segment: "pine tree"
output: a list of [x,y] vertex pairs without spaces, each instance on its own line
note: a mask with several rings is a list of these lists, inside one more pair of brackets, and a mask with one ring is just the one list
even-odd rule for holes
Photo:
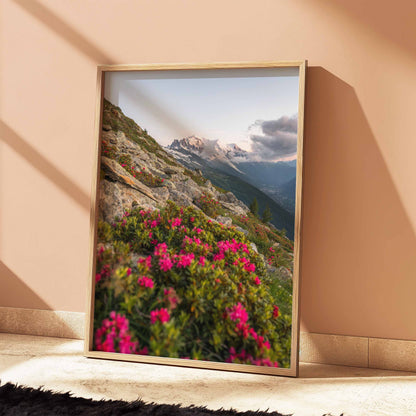
[[253,215],[256,216],[258,215],[258,203],[256,198],[255,197],[249,207],[250,210]]
[[265,223],[267,223],[271,221],[272,219],[272,214],[269,205],[266,205],[266,207],[263,213],[262,217],[262,221]]

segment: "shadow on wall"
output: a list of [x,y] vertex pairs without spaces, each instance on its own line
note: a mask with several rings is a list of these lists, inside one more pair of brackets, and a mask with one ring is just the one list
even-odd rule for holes
[[309,67],[307,72],[305,117],[303,241],[301,314],[303,329],[310,332],[404,339],[416,339],[416,330],[412,316],[416,315],[416,306],[413,300],[416,289],[416,280],[413,272],[416,268],[416,238],[411,224],[395,187],[388,169],[353,88],[321,67]]
[[50,304],[48,304],[31,289],[11,270],[2,262],[0,260],[1,291],[0,292],[0,305],[6,307],[13,307],[16,305],[10,304],[10,293],[19,293],[19,295],[27,301],[27,308],[51,310]]
[[407,0],[403,1],[398,4],[394,2],[380,2],[356,0],[334,0],[330,2],[322,0],[319,1],[313,0],[313,7],[322,9],[329,8],[334,9],[341,15],[348,16],[366,28],[371,30],[402,49],[409,54],[416,55],[416,28],[415,24],[416,8],[416,3],[412,0]]
[[25,0],[14,0],[14,2],[31,15],[54,31],[59,36],[68,42],[72,46],[82,52],[86,56],[98,64],[110,64],[114,63],[110,57],[105,52],[101,50],[80,33],[72,28],[68,23],[52,11],[39,2],[35,0],[29,2]]
[[35,168],[60,188],[78,204],[84,209],[89,211],[90,207],[90,197],[77,185],[34,148],[26,140],[21,137],[5,123],[0,120],[0,139],[14,150],[18,154],[21,156]]
[[[34,335],[69,338],[83,339],[84,335],[84,323],[85,317],[83,313],[63,312],[53,311],[51,306],[47,303],[35,292],[28,286],[9,268],[4,263],[0,261],[1,290],[0,295],[0,332],[29,335]],[[18,294],[21,298],[25,299],[25,308],[16,308],[11,294]]]

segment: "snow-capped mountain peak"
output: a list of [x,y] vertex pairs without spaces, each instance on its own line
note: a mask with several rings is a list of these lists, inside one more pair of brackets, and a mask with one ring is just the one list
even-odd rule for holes
[[189,136],[179,140],[175,139],[168,147],[167,149],[179,151],[187,151],[195,154],[207,160],[220,160],[230,162],[236,157],[246,157],[248,152],[242,149],[236,144],[224,144],[217,140],[212,140],[193,136]]

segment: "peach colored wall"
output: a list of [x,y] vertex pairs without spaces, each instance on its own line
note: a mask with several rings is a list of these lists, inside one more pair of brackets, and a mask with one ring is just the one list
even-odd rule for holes
[[96,72],[96,64],[286,60],[308,59],[305,152],[304,208],[301,318],[304,331],[408,339],[416,339],[416,188],[416,176],[413,162],[416,154],[415,125],[416,77],[416,4],[413,0],[394,2],[347,0],[306,0],[302,1],[248,0],[110,0],[106,1],[78,0],[0,0],[0,257],[0,305],[6,306],[77,311],[85,311],[88,259],[89,225],[89,202],[93,155],[93,130]]

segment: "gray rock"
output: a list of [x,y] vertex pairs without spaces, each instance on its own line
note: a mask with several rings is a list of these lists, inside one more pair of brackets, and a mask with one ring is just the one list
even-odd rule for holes
[[102,130],[107,131],[108,131],[112,130],[111,126],[107,124],[103,124],[105,125],[102,125]]
[[247,236],[249,232],[248,231],[248,230],[241,228],[243,227],[236,226],[236,228],[235,226],[236,230],[242,233]]
[[278,276],[283,280],[287,280],[292,279],[292,273],[286,267],[282,266],[280,266],[277,270]]
[[130,187],[140,192],[149,198],[157,202],[157,201],[152,192],[147,186],[143,184],[131,175],[124,169],[115,160],[105,157],[101,157],[101,167],[105,174],[105,177],[113,181],[121,183],[128,187]]
[[164,169],[165,174],[170,175],[172,175],[178,173],[183,173],[184,169],[183,168],[169,165],[166,165]]
[[257,247],[255,243],[251,242],[250,245],[250,246],[254,252],[255,251],[257,254],[258,252],[258,251]]
[[237,215],[245,215],[249,210],[249,208],[242,202],[238,199],[236,198],[234,194],[230,192],[224,193],[217,192],[217,198],[220,202],[223,207],[230,210],[233,213]]
[[170,197],[170,193],[168,187],[164,186],[162,187],[160,187],[152,188],[152,192],[153,194],[159,202],[166,202]]
[[239,204],[229,203],[224,202],[220,202],[221,206],[227,209],[227,210],[231,211],[232,214],[237,215],[244,215],[247,213],[248,209],[246,206],[246,209],[242,208]]
[[215,218],[217,222],[222,224],[228,227],[232,225],[232,219],[230,217],[222,216],[218,216]]
[[196,208],[197,208],[193,203],[192,199],[183,193],[179,191],[175,190],[171,189],[173,190],[170,190],[170,200],[171,200],[177,204],[186,207],[190,206]]
[[112,181],[104,180],[100,180],[100,191],[99,208],[100,218],[110,223],[112,223],[117,215],[120,218],[126,210],[135,206],[139,206],[145,209],[149,209],[153,210],[155,206],[155,201],[149,198],[142,193],[124,184]]
[[203,193],[203,191],[200,186],[195,183],[192,179],[189,178],[185,181],[179,181],[175,183],[177,192],[181,192],[192,200],[198,199]]

